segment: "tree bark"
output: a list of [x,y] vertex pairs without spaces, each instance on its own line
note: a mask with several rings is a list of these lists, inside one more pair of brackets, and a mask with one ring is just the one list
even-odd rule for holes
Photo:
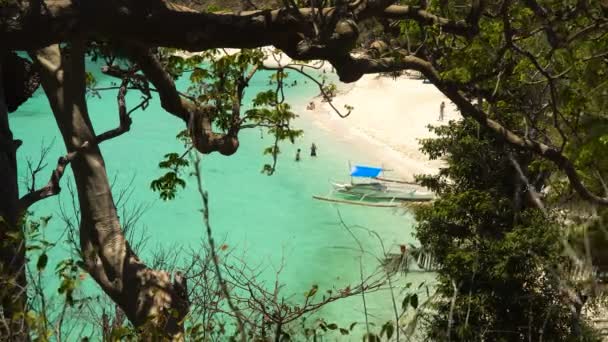
[[[16,150],[19,144],[14,140],[9,126],[7,102],[5,95],[3,82],[0,81],[0,271],[0,292],[3,317],[1,319],[7,324],[0,324],[0,336],[7,336],[9,340],[21,341],[28,339],[27,329],[24,319],[18,314],[25,314],[27,300],[25,266],[25,243],[20,224],[18,180],[17,173]],[[0,80],[3,80],[2,66],[0,63]]]
[[[139,1],[135,0],[90,0],[86,1],[64,0],[39,0],[17,1],[9,0],[0,5],[0,40],[6,48],[13,50],[31,49],[66,41],[85,34],[90,38],[100,37],[125,41],[133,41],[150,46],[167,46],[196,51],[225,47],[248,48],[271,45],[296,53],[297,45],[304,36],[314,37],[314,29],[312,23],[313,12],[310,8],[245,11],[238,13],[214,13],[200,12],[162,0]],[[450,28],[463,29],[447,20],[407,6],[395,6],[385,14],[391,18],[410,17]],[[384,15],[385,9],[395,0],[366,0],[354,2],[351,9],[358,21],[376,15]],[[329,6],[322,11],[328,19],[337,11]],[[333,44],[337,51],[339,44]]]
[[100,286],[125,313],[129,320],[138,328],[146,327],[146,331],[176,340],[182,339],[183,326],[181,321],[187,311],[187,301],[178,294],[167,272],[150,269],[134,254],[125,238],[120,225],[104,163],[88,113],[85,96],[84,40],[71,41],[69,57],[63,57],[58,44],[37,51],[32,57],[40,65],[42,85],[49,101],[69,154],[78,150],[71,164],[76,184],[81,214],[80,235],[81,255],[88,271]]

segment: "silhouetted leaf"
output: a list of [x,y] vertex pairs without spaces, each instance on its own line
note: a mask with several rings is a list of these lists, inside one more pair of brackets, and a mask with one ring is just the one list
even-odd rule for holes
[[417,309],[418,305],[418,298],[417,294],[413,294],[411,297],[410,302],[411,306],[415,309]]
[[42,271],[46,266],[48,261],[48,257],[46,253],[42,253],[39,257],[37,263],[37,267],[38,271]]

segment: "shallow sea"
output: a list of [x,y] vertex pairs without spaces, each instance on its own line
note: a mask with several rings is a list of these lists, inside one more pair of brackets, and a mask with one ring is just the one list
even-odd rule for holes
[[[216,239],[247,255],[248,262],[266,267],[261,276],[271,284],[275,268],[284,260],[285,265],[280,280],[284,285],[283,294],[297,302],[304,298],[303,293],[316,283],[322,292],[329,288],[343,288],[359,280],[359,254],[356,242],[340,223],[339,213],[347,225],[364,227],[378,233],[387,249],[397,252],[399,244],[415,242],[412,233],[414,222],[412,215],[406,211],[383,208],[372,208],[329,204],[311,199],[314,194],[324,195],[329,192],[332,180],[348,181],[348,163],[363,163],[372,157],[357,150],[351,142],[316,127],[303,108],[319,90],[303,78],[292,75],[292,79],[298,79],[299,86],[286,91],[287,100],[301,115],[294,126],[304,129],[304,136],[293,144],[283,143],[275,175],[268,176],[261,173],[262,166],[271,160],[262,154],[262,149],[272,144],[272,138],[255,129],[243,132],[240,137],[241,144],[237,153],[229,157],[214,154],[203,157],[204,184],[210,195],[211,222]],[[150,188],[150,182],[163,174],[157,165],[165,153],[183,151],[183,147],[174,137],[184,127],[181,121],[163,111],[156,97],[146,110],[133,113],[133,124],[129,133],[102,144],[102,150],[109,175],[114,181],[116,191],[130,183],[134,188],[126,206],[146,205],[148,209],[138,223],[146,232],[148,239],[140,254],[144,261],[149,260],[155,248],[195,250],[205,236],[200,214],[201,203],[193,178],[173,201],[162,201]],[[21,178],[26,179],[25,158],[38,158],[40,146],[54,142],[47,161],[49,165],[39,178],[38,185],[45,183],[57,157],[66,153],[46,99],[40,89],[19,111],[10,115],[10,124],[16,138],[24,142],[18,153]],[[65,225],[58,219],[59,202],[71,205],[66,183],[72,181],[68,171],[62,181],[64,191],[58,196],[36,204],[32,209],[37,216],[54,215],[45,232],[48,240],[58,240],[58,245],[51,254],[51,263],[67,256],[68,247],[62,235]],[[90,96],[89,109],[97,133],[116,126],[118,121],[115,91],[103,93],[102,99]],[[364,319],[360,296],[349,300],[328,305],[321,315],[343,326]],[[377,239],[361,228],[353,228],[367,251],[363,259],[364,273],[371,273],[376,269],[381,249]],[[372,320],[381,323],[391,317],[390,297],[386,291],[368,297],[368,311]],[[248,99],[258,90],[266,89],[268,74],[258,73],[247,91]],[[113,81],[99,74],[97,65],[89,64],[89,68],[96,76],[101,87]],[[127,94],[127,105],[133,106],[140,96],[133,91]],[[307,156],[312,141],[318,146],[318,156],[314,158]],[[294,162],[296,148],[302,148],[302,161]],[[96,285],[89,280],[85,286],[95,292]],[[179,83],[184,89],[188,86],[185,80]],[[404,281],[418,281],[412,276]],[[48,267],[49,276],[54,268]]]

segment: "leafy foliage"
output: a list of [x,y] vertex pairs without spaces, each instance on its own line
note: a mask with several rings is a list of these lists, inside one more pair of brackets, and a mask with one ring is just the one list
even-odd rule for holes
[[274,162],[273,165],[265,164],[262,172],[270,175],[275,172],[277,156],[280,152],[278,145],[280,141],[288,140],[293,144],[297,138],[303,134],[303,130],[292,129],[289,124],[297,115],[290,110],[290,105],[283,103],[276,103],[276,94],[272,91],[260,92],[256,97],[253,102],[254,107],[246,112],[247,117],[249,122],[256,126],[263,127],[268,127],[268,133],[275,137],[273,145],[264,149],[264,154],[272,156]]
[[[254,95],[250,108],[241,115],[240,106],[249,82],[258,71],[263,68],[263,61],[270,52],[265,52],[261,49],[245,49],[235,52],[216,49],[210,50],[188,57],[182,56],[171,49],[160,49],[159,55],[169,74],[176,79],[188,75],[190,81],[187,96],[195,102],[197,106],[205,106],[213,109],[210,114],[212,128],[226,134],[245,129],[258,128],[263,129],[274,139],[273,144],[263,150],[263,154],[271,156],[272,164],[268,163],[263,166],[262,172],[271,175],[276,169],[277,158],[280,153],[279,144],[284,141],[294,142],[303,132],[290,126],[297,116],[285,101],[284,88],[297,85],[297,81],[291,84],[287,83],[289,74],[282,69],[277,69],[268,76],[268,86],[274,88],[260,91]],[[171,169],[166,174],[151,182],[152,191],[157,191],[163,200],[173,199],[179,188],[184,188],[187,184],[180,176],[180,168],[188,166],[184,157],[187,153],[180,157],[175,153],[169,153],[159,165],[160,169]],[[182,131],[177,136],[189,151],[192,145],[187,131]],[[329,90],[335,92],[335,86]]]
[[437,291],[446,300],[435,302],[436,312],[427,319],[426,330],[429,338],[435,340],[451,339],[465,341],[490,339],[496,341],[538,339],[561,341],[588,337],[581,332],[585,324],[581,318],[570,312],[571,303],[563,294],[566,288],[561,271],[569,263],[562,253],[559,224],[552,218],[547,217],[528,200],[520,197],[526,193],[509,157],[514,155],[521,165],[530,165],[533,158],[512,149],[470,120],[465,120],[434,129],[439,138],[422,141],[422,150],[434,159],[443,158],[448,164],[438,175],[419,177],[424,184],[442,195],[431,205],[418,209],[416,215],[418,221],[417,236],[425,247],[429,249],[440,265]]
[[165,155],[165,159],[158,164],[161,169],[167,169],[171,170],[161,177],[152,181],[150,186],[153,191],[158,191],[162,200],[169,200],[175,198],[178,186],[182,188],[186,187],[186,183],[179,175],[183,168],[188,166],[189,162],[182,156],[180,156],[176,153],[170,153]]
[[[84,267],[83,263],[72,258],[67,258],[56,264],[49,257],[57,244],[48,240],[46,236],[46,228],[53,216],[36,216],[34,212],[26,212],[21,220],[21,233],[25,238],[26,243],[25,250],[29,262],[26,266],[26,271],[28,278],[28,301],[25,310],[14,313],[26,323],[31,339],[37,341],[50,341],[60,335],[66,313],[77,305],[81,306],[88,302],[89,298],[77,295],[84,278],[83,274]],[[58,279],[59,283],[54,292],[49,289],[49,274]],[[49,264],[55,266],[54,272],[49,272]],[[0,319],[5,320],[6,316]],[[53,296],[55,292],[58,296]]]

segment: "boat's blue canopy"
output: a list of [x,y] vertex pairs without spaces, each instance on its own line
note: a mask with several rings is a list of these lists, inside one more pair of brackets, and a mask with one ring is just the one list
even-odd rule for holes
[[369,177],[371,178],[379,176],[383,169],[382,168],[372,167],[366,166],[356,165],[352,167],[350,175],[356,177]]

